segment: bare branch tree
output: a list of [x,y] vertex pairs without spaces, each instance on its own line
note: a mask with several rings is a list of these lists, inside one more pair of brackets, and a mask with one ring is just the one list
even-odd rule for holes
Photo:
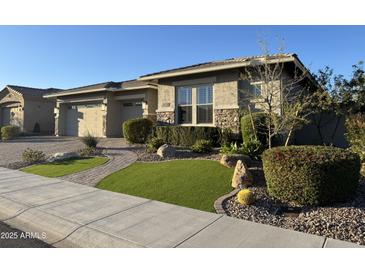
[[260,41],[261,48],[263,53],[262,55],[252,60],[250,65],[245,68],[240,77],[242,81],[249,81],[249,85],[257,83],[261,86],[260,92],[256,92],[250,88],[241,90],[242,96],[239,97],[242,99],[241,105],[247,104],[267,114],[267,118],[263,126],[267,129],[268,144],[271,149],[274,136],[281,135],[286,135],[285,145],[288,145],[293,131],[297,130],[307,123],[310,114],[309,105],[305,102],[308,95],[308,86],[305,81],[308,76],[308,72],[298,67],[295,62],[290,63],[290,69],[287,61],[290,56],[283,53],[283,47],[279,47],[279,53],[274,55],[270,55],[266,41]]

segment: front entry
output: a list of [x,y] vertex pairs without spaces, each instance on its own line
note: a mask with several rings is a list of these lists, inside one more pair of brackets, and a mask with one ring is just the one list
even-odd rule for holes
[[121,110],[120,115],[122,124],[126,121],[130,119],[138,118],[143,117],[142,101],[140,100],[136,100],[132,101],[122,101],[121,104]]

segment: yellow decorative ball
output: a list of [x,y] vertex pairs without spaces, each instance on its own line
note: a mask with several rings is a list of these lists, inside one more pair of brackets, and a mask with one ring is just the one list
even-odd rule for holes
[[254,194],[251,190],[247,189],[242,189],[244,190],[240,190],[237,194],[237,200],[240,204],[245,205],[250,205],[254,203],[255,202],[255,198]]

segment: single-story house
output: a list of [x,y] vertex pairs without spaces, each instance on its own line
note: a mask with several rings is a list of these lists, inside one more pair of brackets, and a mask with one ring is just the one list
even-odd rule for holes
[[54,133],[54,111],[55,103],[42,97],[44,94],[58,91],[58,89],[51,88],[47,89],[34,88],[12,85],[8,85],[0,91],[0,126],[12,125],[19,126],[21,131],[25,133],[39,132],[46,133]]
[[55,136],[84,136],[89,133],[98,137],[120,137],[122,134],[122,123],[127,120],[132,118],[145,117],[156,121],[157,95],[157,85],[145,81],[133,80],[121,82],[108,82],[64,90],[55,93],[45,94],[44,98],[50,99],[56,101],[55,114]]
[[[279,92],[273,94],[277,97],[272,100],[280,107],[275,108],[279,115],[283,114],[282,104],[284,96],[284,90],[292,92],[288,93],[295,96],[300,92],[310,93],[319,88],[318,84],[300,60],[296,54],[276,54],[267,56],[255,56],[229,59],[198,64],[162,71],[141,76],[138,80],[151,82],[157,86],[158,106],[156,110],[156,120],[161,125],[200,126],[227,128],[238,134],[240,130],[240,116],[250,107],[251,111],[263,111],[263,108],[267,108],[258,95],[265,94],[265,84],[255,73],[255,69],[263,64],[270,66],[269,73],[274,73],[275,64],[282,64],[276,67],[281,73],[279,78],[269,87],[274,89],[278,87]],[[310,123],[301,129],[296,131],[292,139],[292,143],[300,145],[305,144],[313,144],[322,145],[323,141],[342,147],[346,147],[344,119],[337,123],[333,115],[326,115],[326,120],[319,133],[314,123]],[[251,77],[244,77],[247,71],[251,71]]]

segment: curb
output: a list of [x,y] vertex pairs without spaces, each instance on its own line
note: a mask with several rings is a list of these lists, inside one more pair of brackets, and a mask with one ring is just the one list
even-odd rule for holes
[[222,214],[227,215],[223,207],[223,204],[225,201],[238,193],[240,189],[238,188],[235,189],[229,193],[218,198],[214,203],[214,207],[217,214]]

